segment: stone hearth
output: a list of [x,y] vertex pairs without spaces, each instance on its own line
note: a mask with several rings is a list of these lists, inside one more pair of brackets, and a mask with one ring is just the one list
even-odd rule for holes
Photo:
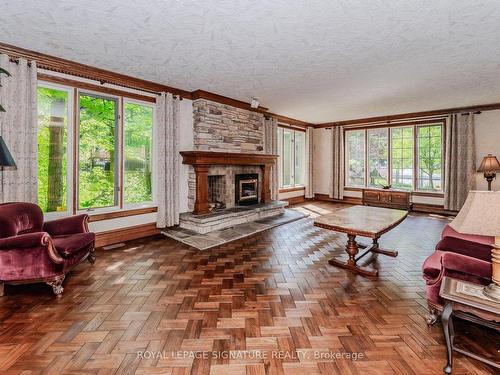
[[252,222],[284,213],[285,207],[288,206],[288,202],[280,201],[273,201],[268,203],[262,203],[250,206],[236,206],[228,209],[215,211],[207,214],[197,215],[188,212],[180,214],[180,228],[190,230],[202,234],[235,226],[240,224]]

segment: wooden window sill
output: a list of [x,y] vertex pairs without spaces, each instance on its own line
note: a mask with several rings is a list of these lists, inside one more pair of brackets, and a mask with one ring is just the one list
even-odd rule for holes
[[89,214],[89,222],[93,222],[119,218],[132,216],[150,213],[157,212],[157,207],[141,207],[143,208],[126,209],[117,211],[107,212],[103,213]]

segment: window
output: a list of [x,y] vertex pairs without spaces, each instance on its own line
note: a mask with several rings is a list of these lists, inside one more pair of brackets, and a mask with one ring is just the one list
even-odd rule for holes
[[153,106],[127,101],[124,105],[124,125],[125,129],[124,140],[124,195],[125,203],[129,204],[138,203],[153,201],[152,181],[152,152],[153,118]]
[[85,209],[118,206],[118,170],[117,165],[118,155],[117,144],[118,104],[116,99],[81,93],[79,97],[79,121],[78,170],[78,209]]
[[[38,112],[39,123],[38,146],[39,204],[45,213],[69,212],[74,213],[80,210],[117,210],[125,207],[151,205],[154,197],[154,187],[152,182],[153,168],[153,128],[154,104],[120,97],[82,91],[76,88],[40,83],[38,90]],[[77,101],[74,106],[70,101],[74,96]],[[75,124],[70,120],[76,118]]]
[[396,128],[391,128],[391,150],[392,172],[392,187],[402,189],[413,189],[413,162],[414,158],[413,127],[400,127]]
[[280,168],[279,184],[281,188],[295,187],[304,185],[305,173],[305,133],[302,131],[278,127],[278,149]]
[[370,129],[367,131],[368,145],[368,158],[369,186],[376,187],[387,185],[388,181],[388,128],[381,128],[379,129]]
[[345,136],[345,143],[346,151],[345,149],[346,171],[346,181],[348,186],[356,186],[360,187],[365,185],[365,132],[362,130],[356,130],[352,131],[346,131]]
[[419,126],[417,142],[418,146],[418,188],[422,190],[442,190],[442,125],[433,125],[431,126]]
[[38,89],[38,121],[39,125],[38,138],[38,201],[40,206],[44,212],[64,212],[68,210],[68,188],[69,182],[67,177],[68,165],[68,114],[70,106],[69,99],[71,97],[68,90],[54,88],[47,86],[40,86]]
[[304,184],[304,179],[305,157],[305,133],[303,132],[295,131],[295,137],[294,142],[295,146],[294,151],[295,160],[294,171],[294,179],[295,177],[294,185],[298,185],[303,186]]
[[427,125],[411,125],[355,130],[345,130],[345,157],[346,169],[345,173],[346,187],[379,187],[391,184],[393,188],[400,189],[438,191],[442,191],[442,174],[443,126],[440,122]]

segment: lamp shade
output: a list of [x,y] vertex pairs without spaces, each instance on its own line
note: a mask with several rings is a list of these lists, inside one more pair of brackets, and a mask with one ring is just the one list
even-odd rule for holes
[[466,200],[462,208],[454,220],[450,224],[455,230],[461,233],[470,234],[490,236],[500,236],[500,191],[470,191]]
[[500,172],[500,163],[496,157],[497,156],[491,155],[493,154],[488,154],[488,155],[484,157],[477,171],[478,172]]
[[0,136],[0,170],[9,169],[17,169],[17,167],[15,162],[8,148],[3,139],[4,138]]

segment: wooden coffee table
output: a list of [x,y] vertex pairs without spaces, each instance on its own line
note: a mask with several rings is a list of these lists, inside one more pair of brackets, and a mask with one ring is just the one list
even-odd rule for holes
[[[344,259],[333,258],[329,260],[330,264],[350,270],[366,276],[378,276],[378,271],[374,269],[357,265],[357,261],[369,253],[378,253],[395,257],[398,255],[397,251],[390,250],[386,250],[379,248],[378,240],[380,236],[400,224],[408,215],[407,211],[400,210],[366,206],[355,206],[339,210],[332,213],[319,217],[314,221],[314,225],[323,228],[347,234],[348,238],[347,244],[345,248],[348,258]],[[362,236],[372,238],[372,244],[368,245],[356,242],[356,236]],[[358,255],[359,248],[364,249],[363,253]]]

